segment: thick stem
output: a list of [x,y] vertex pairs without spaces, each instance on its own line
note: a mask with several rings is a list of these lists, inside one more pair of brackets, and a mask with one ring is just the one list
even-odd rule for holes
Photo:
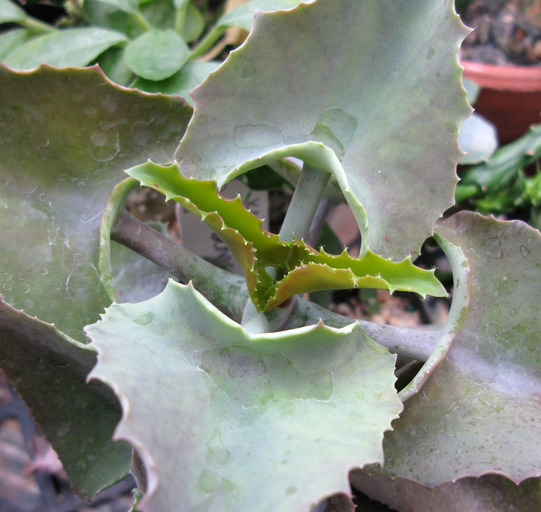
[[178,34],[182,36],[184,32],[185,21],[186,19],[187,4],[182,7],[183,8],[177,9],[175,19],[175,30]]
[[288,323],[284,328],[291,329],[314,324],[321,320],[328,326],[340,328],[355,322],[359,323],[361,328],[366,335],[377,343],[388,348],[390,352],[398,354],[408,358],[420,361],[426,361],[434,351],[442,336],[443,328],[439,330],[431,329],[416,329],[380,324],[364,320],[359,320],[338,314],[311,302],[298,298],[296,306],[292,312]]
[[327,198],[323,197],[319,203],[312,222],[308,235],[307,242],[310,246],[315,247],[322,227],[329,212],[331,205],[331,201]]
[[26,28],[32,32],[38,34],[54,32],[58,31],[58,28],[43,22],[33,17],[28,16],[23,20],[18,21],[18,23]]
[[225,32],[225,28],[218,26],[216,26],[211,29],[201,41],[193,48],[189,56],[189,60],[194,60],[202,56],[209,51],[212,47],[220,38]]
[[305,163],[299,180],[289,206],[279,234],[281,240],[287,241],[291,241],[295,238],[300,239],[308,239],[313,219],[330,177],[329,173],[315,168]]
[[136,10],[138,11],[132,12],[132,18],[141,30],[145,32],[151,29],[152,29],[152,27],[148,21],[143,15],[140,11]]
[[180,245],[175,243],[140,221],[125,211],[122,211],[111,234],[111,239],[124,245],[169,271],[175,277],[185,284],[191,280],[196,288],[200,292],[224,313],[236,321],[240,320],[248,295],[243,278],[214,266]]
[[[279,234],[280,240],[291,241],[295,238],[308,240],[313,219],[326,185],[330,177],[328,173],[312,167],[305,163],[299,180],[288,209]],[[241,325],[253,334],[263,333],[268,329],[269,323],[265,313],[257,311],[250,299],[243,313]]]

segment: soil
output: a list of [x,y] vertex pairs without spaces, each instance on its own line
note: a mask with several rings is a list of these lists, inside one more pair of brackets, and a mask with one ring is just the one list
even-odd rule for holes
[[475,30],[465,40],[462,46],[462,58],[477,62],[483,62],[489,64],[506,65],[510,64],[532,66],[541,66],[541,0],[475,0],[468,5],[462,16],[462,21]]

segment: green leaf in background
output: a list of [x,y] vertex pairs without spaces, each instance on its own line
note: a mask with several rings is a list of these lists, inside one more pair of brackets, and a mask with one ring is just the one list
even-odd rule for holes
[[384,473],[393,477],[407,478],[428,487],[436,486],[462,477],[477,476],[492,472],[504,475],[516,483],[541,474],[541,446],[537,441],[541,436],[541,320],[538,309],[541,299],[541,234],[521,221],[504,222],[469,212],[461,212],[439,224],[436,231],[440,237],[461,248],[467,258],[471,273],[468,285],[470,300],[463,326],[453,342],[446,357],[434,371],[420,393],[408,400],[400,419],[393,424],[394,430],[386,436]]
[[488,162],[483,163],[468,169],[462,174],[461,185],[473,185],[477,186],[480,192],[484,190],[491,192],[500,188],[505,188],[515,179],[518,172],[526,167],[530,165],[541,157],[541,124],[532,126],[525,135],[514,141],[499,148]]
[[146,95],[134,90],[123,89],[109,82],[97,68],[70,70],[56,70],[44,66],[31,73],[12,72],[0,66],[0,79],[4,91],[0,98],[0,144],[2,156],[0,167],[0,240],[3,263],[0,273],[0,292],[13,306],[50,323],[77,340],[85,342],[81,327],[96,320],[103,307],[109,303],[97,273],[100,220],[112,188],[125,177],[123,169],[144,160],[152,152],[160,162],[169,159],[190,118],[191,108],[180,98]]
[[351,478],[353,486],[374,500],[378,500],[393,508],[402,512],[464,512],[468,511],[483,512],[539,512],[541,500],[541,479],[529,479],[518,486],[501,475],[488,475],[478,478],[466,478],[431,489],[411,481],[399,478],[395,479],[379,475],[368,475],[355,472]]
[[160,81],[148,80],[141,78],[135,80],[133,87],[148,92],[170,94],[183,96],[188,102],[193,103],[189,94],[191,90],[198,86],[209,74],[217,69],[220,64],[215,62],[189,61],[177,72],[169,78]]
[[205,20],[202,14],[196,6],[191,3],[186,4],[185,18],[182,33],[183,39],[187,42],[192,42],[199,38],[205,29]]
[[112,442],[113,431],[121,416],[120,407],[116,398],[106,386],[86,383],[86,377],[96,362],[95,351],[71,339],[54,327],[13,308],[4,302],[0,296],[0,360],[4,371],[39,423],[40,428],[59,456],[68,475],[77,492],[89,499],[103,488],[113,484],[128,474],[131,458],[131,449],[127,444]]
[[43,63],[58,67],[81,67],[90,63],[103,52],[110,47],[127,40],[125,35],[117,31],[94,27],[82,27],[80,28],[70,28],[34,38],[25,43],[9,54],[4,61],[5,65],[18,69],[32,69]]
[[93,0],[96,2],[107,4],[119,10],[132,14],[136,13],[138,10],[138,4],[137,0]]
[[[363,252],[369,248],[375,253],[398,260],[418,251],[425,238],[431,234],[434,222],[454,201],[454,191],[457,180],[455,168],[461,154],[457,145],[458,129],[470,112],[461,83],[456,51],[467,32],[454,12],[453,1],[339,0],[321,0],[289,11],[257,14],[252,32],[243,46],[231,54],[225,63],[192,93],[197,110],[176,155],[182,173],[204,180],[217,179],[219,187],[241,173],[286,156],[295,156],[314,166],[334,174],[358,222],[363,240]],[[336,30],[336,19],[340,19],[340,30]],[[427,19],[438,20],[428,25]]]
[[125,48],[119,47],[111,47],[99,56],[97,63],[108,78],[117,84],[128,87],[133,81],[133,72],[127,67],[124,56]]
[[2,60],[11,52],[21,45],[30,37],[31,33],[29,30],[21,28],[13,29],[0,34],[0,60]]
[[175,23],[176,10],[174,5],[173,0],[151,0],[146,2],[141,2],[139,7],[142,14],[152,28],[161,30],[174,29]]
[[[96,0],[84,0],[83,7],[83,15],[87,23],[92,26],[101,27],[112,29],[126,34],[132,36],[131,32],[134,28],[133,17],[125,11],[115,8],[113,5]],[[139,32],[141,31],[135,27]]]
[[150,30],[135,40],[129,43],[125,51],[125,59],[128,66],[134,73],[144,78],[151,80],[162,80],[169,77],[178,71],[187,60],[189,53],[189,48],[180,36],[172,30]]
[[26,12],[14,2],[10,0],[0,0],[0,24],[14,22],[20,22],[25,20],[28,16]]
[[125,415],[116,432],[117,438],[129,440],[146,464],[148,493],[141,509],[159,512],[203,508],[209,512],[232,510],[240,512],[257,510],[273,512],[306,510],[324,496],[337,492],[348,492],[347,473],[349,469],[382,458],[381,443],[383,433],[403,409],[394,388],[394,356],[365,336],[355,323],[341,329],[332,329],[321,324],[289,331],[259,335],[252,335],[218,311],[191,287],[170,282],[162,294],[144,303],[111,305],[100,322],[85,328],[98,352],[98,364],[90,375],[112,386],[125,409]]
[[[362,258],[352,258],[345,251],[337,256],[327,254],[322,249],[318,252],[300,241],[286,242],[261,228],[262,221],[244,208],[239,198],[232,200],[225,199],[218,194],[215,181],[202,182],[182,177],[176,164],[160,166],[150,162],[130,169],[125,172],[146,186],[154,189],[165,195],[166,200],[173,199],[198,216],[213,229],[218,236],[226,243],[242,269],[254,304],[261,311],[270,310],[296,294],[328,289],[371,288],[383,288],[392,292],[396,290],[413,291],[423,295],[446,296],[446,291],[434,275],[434,271],[424,270],[414,266],[409,257],[397,263],[383,258],[367,251]],[[274,267],[276,278],[271,278],[267,267]]]

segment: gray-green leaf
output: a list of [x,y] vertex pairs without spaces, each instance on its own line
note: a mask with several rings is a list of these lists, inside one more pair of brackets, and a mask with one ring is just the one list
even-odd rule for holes
[[394,431],[386,436],[384,471],[391,476],[411,479],[429,487],[467,476],[478,476],[492,472],[502,474],[517,483],[530,477],[541,475],[541,445],[534,440],[541,438],[541,317],[538,310],[541,299],[541,235],[538,231],[519,221],[505,222],[462,211],[437,226],[438,235],[461,248],[467,258],[471,273],[468,285],[470,297],[463,326],[457,335],[446,357],[434,371],[422,391],[406,402],[406,408],[400,419],[393,424]]
[[541,479],[529,479],[518,486],[501,475],[486,475],[479,478],[466,478],[453,482],[447,483],[434,489],[429,489],[417,483],[401,478],[393,479],[387,476],[366,474],[355,471],[351,477],[353,487],[361,491],[372,499],[376,499],[401,512],[464,512],[468,511],[483,512],[539,512],[541,501]]
[[88,498],[127,475],[130,467],[131,449],[127,444],[112,442],[113,431],[121,416],[120,406],[114,395],[105,385],[86,384],[86,377],[96,362],[95,351],[69,338],[54,327],[13,308],[0,298],[0,360],[4,371],[36,418],[42,431],[57,452],[70,479],[78,493]]
[[117,430],[117,437],[132,442],[146,465],[149,492],[141,509],[156,512],[204,509],[210,512],[224,511],[252,512],[255,504],[260,512],[306,511],[321,498],[336,492],[348,492],[347,471],[352,468],[382,458],[381,437],[403,408],[394,388],[394,356],[365,336],[356,322],[338,330],[320,324],[271,334],[252,335],[217,310],[190,285],[184,286],[170,281],[163,294],[141,304],[113,304],[99,322],[85,328],[98,352],[98,363],[91,376],[110,384],[121,399],[126,413]]
[[454,167],[461,155],[457,144],[458,130],[470,111],[461,82],[457,54],[459,44],[467,32],[454,12],[453,1],[339,0],[321,0],[289,11],[256,14],[253,30],[243,46],[231,54],[218,71],[193,92],[196,112],[176,155],[183,173],[202,179],[217,179],[219,186],[241,173],[286,156],[296,156],[335,175],[361,229],[363,248],[397,260],[416,252],[425,238],[431,234],[434,222],[453,202],[457,179]]
[[97,273],[100,220],[112,188],[125,177],[123,169],[142,162],[152,155],[159,161],[170,160],[175,146],[190,119],[191,109],[181,98],[152,96],[122,89],[109,82],[98,69],[58,70],[42,67],[32,73],[14,73],[0,66],[0,81],[4,89],[0,99],[0,141],[2,157],[0,161],[0,242],[2,258],[0,273],[0,292],[13,306],[56,326],[71,337],[86,342],[81,327],[96,320],[103,307],[109,303]]

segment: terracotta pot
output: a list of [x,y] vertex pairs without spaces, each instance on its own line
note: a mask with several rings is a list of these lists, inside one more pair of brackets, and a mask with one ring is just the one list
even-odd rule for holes
[[464,68],[464,77],[469,80],[481,86],[481,91],[475,105],[475,110],[480,114],[496,125],[501,143],[512,141],[524,134],[531,124],[541,123],[541,67],[535,66],[500,66],[462,60],[461,64]]

